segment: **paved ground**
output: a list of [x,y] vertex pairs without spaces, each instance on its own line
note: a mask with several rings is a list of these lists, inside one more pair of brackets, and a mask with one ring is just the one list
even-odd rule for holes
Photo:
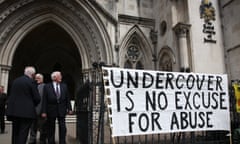
[[[67,134],[66,141],[67,139],[67,144],[79,144],[76,139],[76,123],[74,122],[70,122],[72,123],[67,123]],[[0,144],[11,144],[11,130],[12,126],[11,123],[7,123],[6,126],[6,133],[2,134],[0,134]],[[57,129],[56,130],[56,142],[58,142],[58,129]],[[39,134],[38,132],[38,136],[39,138]],[[56,125],[56,129],[57,127]]]

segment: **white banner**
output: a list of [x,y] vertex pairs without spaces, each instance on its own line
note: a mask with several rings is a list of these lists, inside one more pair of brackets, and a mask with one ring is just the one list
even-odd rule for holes
[[155,71],[139,70],[103,67],[104,76],[103,77],[105,84],[106,95],[108,99],[108,107],[110,111],[109,116],[112,122],[112,136],[123,136],[149,134],[180,132],[195,131],[218,130],[225,130],[230,131],[230,118],[229,107],[228,86],[227,75],[215,74],[185,73],[171,72]]

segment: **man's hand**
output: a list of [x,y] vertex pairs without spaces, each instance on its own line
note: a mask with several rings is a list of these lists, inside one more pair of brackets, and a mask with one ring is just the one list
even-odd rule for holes
[[47,114],[46,113],[42,113],[41,116],[43,118],[47,118]]
[[71,115],[73,114],[73,111],[68,111],[68,114]]

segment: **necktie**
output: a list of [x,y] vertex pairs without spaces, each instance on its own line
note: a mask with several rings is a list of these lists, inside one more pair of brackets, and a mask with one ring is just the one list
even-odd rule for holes
[[61,98],[60,97],[60,95],[59,84],[56,84],[56,91],[57,99]]

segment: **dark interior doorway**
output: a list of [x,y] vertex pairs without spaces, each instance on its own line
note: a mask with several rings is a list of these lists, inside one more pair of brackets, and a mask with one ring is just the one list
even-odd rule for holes
[[9,77],[9,89],[11,88],[11,84],[14,79],[19,76],[23,75],[23,71],[25,66],[32,65],[36,67],[37,72],[44,74],[44,82],[46,83],[51,81],[50,76],[51,73],[56,70],[61,71],[63,76],[63,80],[68,86],[71,95],[71,99],[75,99],[75,90],[80,79],[81,70],[82,68],[81,63],[81,59],[79,51],[76,45],[73,40],[67,32],[57,24],[53,22],[48,22],[37,27],[30,32],[21,42],[15,52]]

